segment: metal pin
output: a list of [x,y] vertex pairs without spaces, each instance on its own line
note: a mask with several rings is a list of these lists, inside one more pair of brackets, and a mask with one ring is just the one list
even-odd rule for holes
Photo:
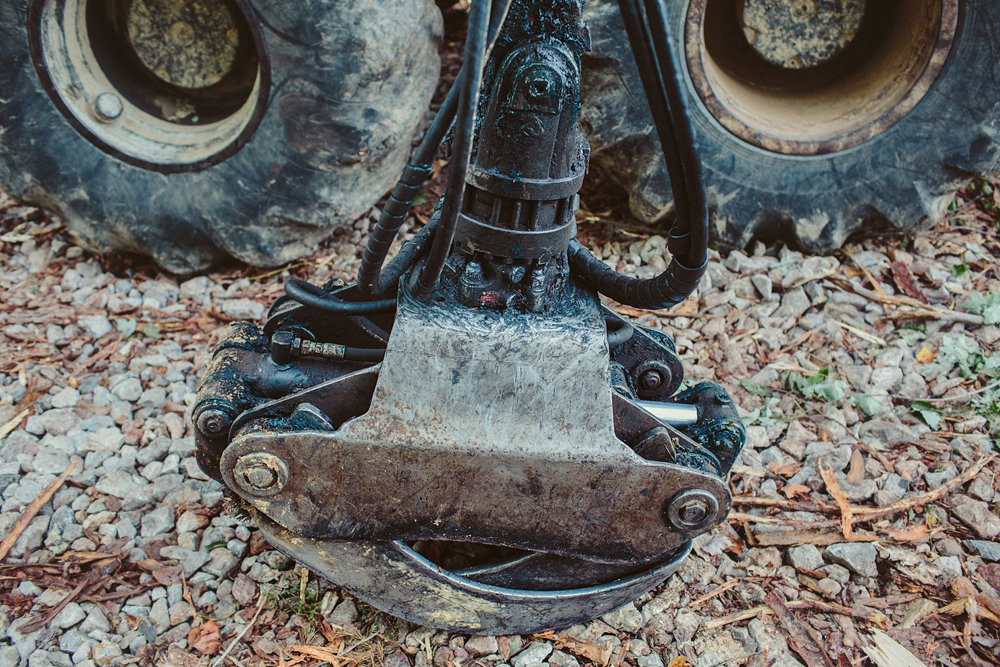
[[658,419],[664,423],[675,427],[692,425],[697,423],[698,419],[698,413],[697,406],[684,404],[672,403],[667,403],[655,401],[636,401],[637,404]]

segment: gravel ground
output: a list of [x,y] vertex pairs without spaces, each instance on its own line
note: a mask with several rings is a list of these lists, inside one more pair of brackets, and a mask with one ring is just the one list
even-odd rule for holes
[[[75,246],[49,214],[0,199],[0,533],[18,536],[0,567],[0,667],[163,665],[180,667],[320,664],[400,667],[633,665],[640,667],[863,664],[873,631],[882,630],[928,664],[997,664],[1000,656],[1000,524],[995,460],[1000,368],[1000,292],[996,214],[1000,198],[981,182],[959,199],[954,217],[923,238],[873,237],[848,246],[834,257],[808,257],[779,246],[714,257],[699,293],[670,312],[618,311],[674,335],[690,380],[713,379],[726,385],[747,417],[749,441],[729,480],[736,503],[728,523],[696,540],[693,557],[666,584],[631,604],[588,624],[532,636],[470,637],[422,628],[386,616],[311,575],[268,547],[256,529],[223,513],[221,487],[196,466],[190,413],[207,357],[228,321],[259,319],[287,277],[352,279],[361,241],[378,210],[333,238],[312,257],[273,273],[239,266],[183,281],[132,258],[95,256]],[[665,266],[663,238],[611,230],[603,216],[581,211],[583,238],[615,268],[644,277]],[[22,532],[18,519],[41,504]],[[55,481],[57,489],[46,501],[43,490]]]

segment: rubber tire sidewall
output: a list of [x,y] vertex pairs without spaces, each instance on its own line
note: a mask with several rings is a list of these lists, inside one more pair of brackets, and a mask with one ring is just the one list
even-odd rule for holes
[[[310,251],[336,225],[349,223],[373,204],[393,183],[409,154],[411,138],[421,124],[438,76],[437,44],[441,30],[441,16],[432,1],[396,0],[377,3],[343,3],[338,0],[252,0],[266,40],[272,80],[268,109],[248,144],[226,161],[198,172],[165,174],[134,166],[112,157],[79,134],[55,106],[36,75],[27,43],[27,0],[0,0],[0,185],[15,198],[56,211],[81,243],[96,249],[137,252],[150,255],[167,269],[182,274],[201,270],[227,255],[261,266],[279,265]],[[399,99],[409,86],[416,101],[405,109]],[[389,36],[386,31],[396,25],[403,31]],[[366,52],[368,38],[376,51]],[[385,35],[387,46],[374,43]]]
[[[712,116],[694,90],[683,49],[688,0],[676,0],[668,4],[676,63],[682,63],[697,149],[703,165],[716,245],[743,248],[756,239],[784,242],[814,252],[833,252],[851,233],[878,222],[888,222],[910,233],[944,216],[956,190],[975,175],[992,173],[1000,164],[1000,60],[994,55],[1000,35],[1000,3],[989,0],[961,0],[955,42],[937,80],[910,113],[883,133],[850,149],[822,156],[795,156],[773,153],[748,144],[723,128]],[[590,78],[585,67],[582,120],[594,150],[592,159],[619,180],[631,196],[631,210],[641,219],[652,223],[671,212],[671,192],[662,152],[614,0],[595,0],[590,11],[595,44]]]
[[[855,147],[832,154],[810,157],[780,155],[759,149],[736,138],[715,121],[696,94],[686,71],[699,150],[707,175],[716,234],[741,247],[757,236],[773,241],[794,235],[805,248],[823,251],[836,249],[861,225],[882,219],[912,230],[922,222],[938,221],[945,213],[955,191],[973,175],[993,172],[1000,162],[1000,69],[993,47],[1000,34],[1000,4],[989,0],[962,0],[955,42],[944,67],[929,91],[910,113],[883,133]],[[673,23],[681,36],[687,7],[674,6]]]

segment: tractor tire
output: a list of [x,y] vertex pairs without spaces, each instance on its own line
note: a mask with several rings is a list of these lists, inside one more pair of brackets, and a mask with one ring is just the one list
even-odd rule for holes
[[[669,3],[675,60],[683,69],[698,151],[703,164],[716,246],[743,248],[756,241],[781,241],[811,252],[833,252],[854,232],[887,222],[906,233],[918,232],[944,217],[956,191],[976,175],[992,173],[1000,164],[1000,66],[994,47],[1000,36],[1000,3],[990,0],[890,0],[878,3],[855,0],[802,0],[768,5],[769,0],[679,0]],[[593,150],[593,159],[628,190],[631,213],[649,224],[672,218],[672,198],[662,154],[615,1],[592,0],[585,9],[594,49],[584,57],[581,122]],[[813,18],[804,45],[789,37],[802,27],[791,14],[797,10]],[[851,6],[865,17],[848,26]],[[841,23],[831,27],[828,22],[835,9]],[[836,40],[823,39],[823,30],[835,30]]]
[[0,187],[16,199],[54,211],[83,245],[99,250],[133,252],[151,256],[165,269],[182,275],[200,271],[229,255],[256,266],[276,266],[309,252],[337,226],[350,224],[392,186],[408,157],[414,135],[420,129],[439,76],[440,13],[432,0],[302,0],[0,0]]

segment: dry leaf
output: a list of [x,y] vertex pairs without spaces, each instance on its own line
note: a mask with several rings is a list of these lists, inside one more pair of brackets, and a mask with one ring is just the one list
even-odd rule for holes
[[812,490],[809,487],[804,485],[791,484],[784,487],[782,491],[786,496],[787,498],[791,499],[796,496],[808,497]]
[[925,304],[929,303],[927,298],[920,289],[911,273],[906,265],[898,261],[889,262],[895,283],[903,293]]
[[688,667],[688,663],[685,656],[679,656],[674,658],[669,662],[667,667]]
[[853,484],[861,482],[865,478],[864,460],[860,450],[856,449],[851,453],[850,466],[847,476],[847,480]]
[[926,524],[918,524],[903,528],[886,530],[887,536],[894,541],[899,542],[923,542],[930,538],[931,531]]
[[188,643],[190,647],[206,655],[211,655],[219,651],[221,647],[221,640],[218,623],[215,621],[210,620],[192,629],[188,636]]
[[289,648],[288,652],[296,652],[303,655],[311,657],[324,662],[328,662],[335,667],[339,665],[341,656],[334,650],[328,647],[318,647],[303,645],[297,645]]
[[565,648],[569,652],[575,655],[583,657],[595,663],[604,664],[605,658],[609,656],[610,652],[602,649],[598,646],[566,636],[556,635],[553,638],[556,643],[556,648],[561,649]]
[[802,469],[803,465],[802,463],[793,461],[784,464],[780,464],[776,461],[767,466],[769,471],[777,475],[787,478],[792,476]]
[[935,358],[937,354],[937,350],[931,350],[925,346],[916,354],[916,359],[918,363],[926,364],[932,362]]
[[182,570],[181,565],[175,565],[166,567],[159,567],[151,571],[151,574],[158,583],[164,586],[168,586],[176,583],[180,583]]

